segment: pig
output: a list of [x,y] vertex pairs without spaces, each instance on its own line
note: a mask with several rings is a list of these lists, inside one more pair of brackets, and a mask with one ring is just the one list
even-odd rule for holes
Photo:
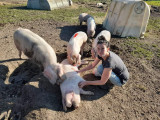
[[94,60],[97,56],[97,44],[99,37],[104,37],[101,39],[104,39],[108,41],[109,43],[111,38],[111,33],[110,32],[106,30],[102,30],[97,36],[92,43],[92,47],[91,51],[92,57]]
[[[69,41],[69,42],[67,46],[67,58],[70,64],[75,65],[81,65],[81,56],[82,54],[83,56],[83,49],[87,41],[87,34],[84,32],[80,31],[78,32],[77,32],[73,35]],[[81,55],[79,54],[81,53]]]
[[87,22],[87,19],[90,17],[94,18],[92,16],[87,13],[81,13],[79,16],[79,21],[81,26],[83,22]]
[[95,33],[96,25],[95,21],[93,17],[89,17],[87,20],[87,33],[88,37],[94,37]]
[[78,70],[77,66],[74,66],[70,64],[69,63],[67,59],[66,59],[61,62],[61,63],[63,67],[64,73],[66,77],[66,79],[60,84],[60,88],[62,96],[62,102],[64,111],[67,111],[67,107],[69,108],[73,105],[74,108],[78,108],[80,104],[81,98],[80,99],[80,94],[89,95],[94,95],[94,93],[90,91],[85,91],[81,88],[79,88],[78,83],[82,81],[86,81],[76,72]]
[[69,6],[72,6],[73,4],[72,0],[68,0],[69,2]]
[[59,78],[61,78],[63,74],[63,70],[60,68],[62,68],[60,64],[58,63],[57,62],[57,58],[55,53],[52,47],[42,38],[28,29],[18,28],[14,33],[13,38],[14,36],[14,41],[15,45],[19,52],[19,56],[21,59],[22,52],[30,59],[36,63],[37,63],[42,66],[44,70],[43,73],[44,76],[49,79],[50,83],[52,83],[54,85],[57,81],[58,80],[62,80]]
[[104,7],[103,6],[103,3],[97,3],[97,7],[100,8]]

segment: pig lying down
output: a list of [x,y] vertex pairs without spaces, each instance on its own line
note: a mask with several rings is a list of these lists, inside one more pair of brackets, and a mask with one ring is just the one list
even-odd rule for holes
[[87,13],[81,13],[79,16],[79,21],[81,26],[83,22],[87,22],[87,20],[89,17],[93,17]]
[[[92,58],[94,58],[95,59],[97,55],[97,45],[98,39],[104,39],[105,39],[105,40],[110,42],[111,36],[110,32],[106,30],[104,30],[100,32],[94,40],[92,44],[92,48],[91,52],[92,54]],[[100,38],[100,37],[101,37],[102,38]]]
[[36,63],[38,63],[43,66],[44,70],[43,75],[47,78],[48,78],[50,82],[54,85],[59,77],[63,74],[63,72],[59,63],[57,63],[57,58],[55,53],[52,47],[42,38],[36,34],[29,30],[28,29],[18,28],[14,33],[14,41],[15,45],[19,52],[19,56],[21,59],[22,52],[29,58],[35,62]]
[[[81,63],[81,56],[82,54],[83,56],[83,52],[84,46],[87,41],[87,34],[84,32],[81,31],[77,32],[73,35],[69,41],[67,48],[67,58],[70,64],[75,65],[80,65]],[[80,54],[81,52],[81,55]]]
[[78,108],[80,103],[81,97],[80,99],[80,94],[89,95],[94,95],[94,93],[90,91],[85,91],[81,88],[79,88],[78,83],[82,81],[86,81],[84,79],[80,77],[80,75],[76,72],[74,71],[79,69],[76,66],[70,65],[67,59],[66,59],[61,62],[61,63],[63,67],[64,73],[66,77],[66,78],[60,85],[60,87],[62,95],[62,100],[63,108],[66,112],[67,111],[67,107],[69,107],[70,108],[73,104],[74,108]]

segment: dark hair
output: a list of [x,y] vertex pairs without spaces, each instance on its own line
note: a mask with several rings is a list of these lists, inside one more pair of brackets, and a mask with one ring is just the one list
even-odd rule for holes
[[99,44],[103,44],[104,43],[108,49],[109,46],[110,48],[110,42],[106,40],[104,36],[102,35],[98,37],[98,39],[97,46]]

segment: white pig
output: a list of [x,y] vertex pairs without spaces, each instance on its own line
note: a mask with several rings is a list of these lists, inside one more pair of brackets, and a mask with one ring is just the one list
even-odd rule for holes
[[105,30],[104,30],[100,32],[94,40],[92,44],[92,48],[91,52],[92,54],[92,58],[96,58],[97,54],[97,46],[98,38],[101,36],[103,36],[105,40],[109,41],[110,42],[111,37],[111,33],[109,31]]
[[[82,54],[83,56],[83,49],[85,44],[87,40],[87,34],[84,32],[81,31],[77,32],[73,35],[69,41],[67,48],[67,58],[70,64],[75,65],[80,65],[81,63],[81,56]],[[80,52],[81,54],[80,56]]]
[[22,51],[28,58],[29,58],[35,62],[36,63],[38,63],[43,66],[44,70],[43,75],[47,78],[48,78],[50,82],[54,85],[59,77],[63,74],[63,72],[59,63],[57,63],[57,58],[55,53],[52,47],[42,38],[36,34],[29,30],[28,29],[18,28],[14,33],[14,42],[19,52],[19,57],[21,58]]
[[97,3],[97,7],[100,8],[104,7],[103,6],[103,3]]
[[89,17],[87,20],[87,33],[88,37],[94,37],[95,33],[96,25],[95,21],[93,17]]
[[87,20],[89,17],[93,17],[87,13],[81,13],[79,16],[79,21],[81,26],[83,22],[87,22]]
[[60,87],[62,95],[62,100],[63,108],[66,112],[67,111],[67,107],[69,107],[70,108],[73,104],[74,108],[78,108],[80,103],[81,97],[80,99],[80,94],[89,95],[94,95],[94,93],[90,91],[85,91],[81,88],[79,88],[78,83],[82,81],[86,81],[76,72],[74,71],[79,69],[77,67],[70,64],[69,63],[67,59],[66,59],[61,62],[61,63],[63,67],[64,73],[66,77],[66,78],[60,85]]

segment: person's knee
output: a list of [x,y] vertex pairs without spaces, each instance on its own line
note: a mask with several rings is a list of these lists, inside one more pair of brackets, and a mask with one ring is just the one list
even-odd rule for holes
[[120,81],[110,80],[111,83],[117,86],[122,86],[123,85]]
[[120,86],[124,85],[122,84],[120,78],[112,71],[111,75],[109,79],[110,80],[112,84],[119,86]]
[[103,67],[102,64],[97,67],[97,72],[102,75],[103,71]]

